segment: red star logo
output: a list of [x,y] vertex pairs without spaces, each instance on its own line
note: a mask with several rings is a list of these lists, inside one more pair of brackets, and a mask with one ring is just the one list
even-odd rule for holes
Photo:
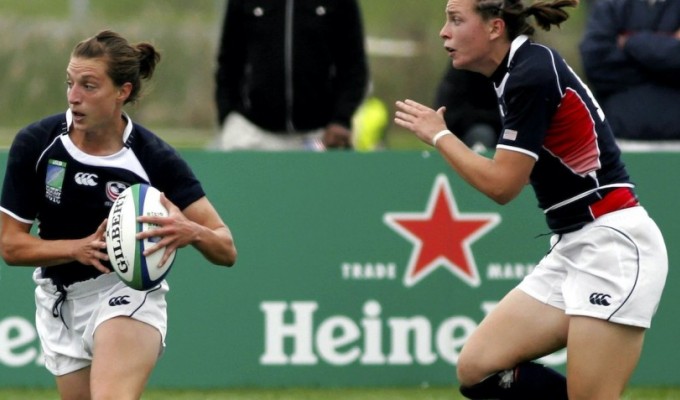
[[409,260],[403,283],[407,286],[412,286],[432,272],[439,266],[443,266],[471,286],[476,287],[480,285],[480,279],[474,258],[469,246],[500,222],[500,216],[495,213],[469,213],[463,214],[459,212],[446,175],[441,174],[436,179],[428,203],[427,210],[421,213],[388,213],[384,215],[384,222],[401,235],[413,243],[414,247]]

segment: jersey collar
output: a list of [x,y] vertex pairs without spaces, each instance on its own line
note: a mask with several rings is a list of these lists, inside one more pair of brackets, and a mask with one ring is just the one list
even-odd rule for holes
[[511,64],[512,61],[516,52],[529,38],[527,35],[520,35],[512,41],[510,49],[509,57],[507,63],[508,70],[510,68]]
[[[124,130],[123,137],[122,139],[123,143],[127,143],[129,137],[132,131],[133,127],[133,123],[130,117],[124,112],[121,114],[126,121],[126,126]],[[72,111],[69,109],[67,109],[66,114],[66,121],[67,127],[66,132],[68,133],[71,128],[73,120]]]
[[497,87],[503,86],[503,82],[507,77],[507,73],[511,68],[514,57],[517,51],[523,44],[529,40],[529,37],[525,35],[520,35],[512,41],[508,53],[491,76],[491,79]]

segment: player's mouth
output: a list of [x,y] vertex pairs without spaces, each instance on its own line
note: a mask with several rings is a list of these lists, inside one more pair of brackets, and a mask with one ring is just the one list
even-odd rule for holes
[[85,118],[85,114],[82,113],[77,111],[72,110],[72,112],[73,120],[76,122],[83,122],[81,121]]
[[451,47],[446,46],[444,47],[446,51],[447,52],[449,57],[452,58],[454,55],[456,51],[455,49]]

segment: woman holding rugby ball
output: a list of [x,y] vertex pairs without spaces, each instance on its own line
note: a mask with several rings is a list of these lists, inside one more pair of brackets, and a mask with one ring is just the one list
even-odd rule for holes
[[[33,275],[36,286],[36,321],[47,368],[55,378],[62,399],[118,398],[139,399],[164,345],[167,321],[165,296],[169,288],[165,281],[148,291],[138,291],[127,286],[111,273],[104,236],[107,214],[118,195],[127,187],[137,183],[149,184],[162,191],[161,202],[169,212],[168,217],[141,217],[142,221],[158,225],[157,229],[139,234],[137,238],[156,236],[162,239],[145,254],[164,251],[161,263],[176,249],[192,244],[213,264],[232,266],[236,260],[236,250],[231,232],[208,199],[191,169],[173,148],[147,129],[133,122],[122,107],[139,99],[143,80],[150,79],[161,56],[150,43],[132,44],[115,32],[103,31],[75,46],[66,69],[68,111],[41,120],[21,130],[16,137],[10,150],[0,205],[0,253],[8,265],[37,267]],[[37,236],[30,233],[34,223],[39,227]]]

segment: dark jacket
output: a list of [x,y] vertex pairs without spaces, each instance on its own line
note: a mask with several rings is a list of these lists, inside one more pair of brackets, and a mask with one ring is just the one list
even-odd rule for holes
[[494,139],[491,145],[495,145],[501,130],[501,118],[498,104],[498,100],[491,81],[480,73],[453,68],[449,61],[444,75],[437,88],[435,96],[435,109],[445,105],[446,109],[444,117],[448,129],[458,136],[462,138],[476,125],[487,125],[493,130]]
[[[674,36],[680,28],[680,0],[658,0],[651,6],[647,0],[598,0],[593,3],[586,29],[580,48],[585,74],[603,109],[616,136],[620,138],[652,140],[680,139],[680,49],[680,40]],[[628,34],[628,40],[622,49],[617,46],[617,37],[621,34]]]
[[218,123],[222,124],[228,113],[235,110],[260,127],[273,132],[289,131],[307,131],[324,127],[333,121],[349,128],[352,116],[365,96],[368,78],[368,69],[364,46],[364,34],[359,7],[355,0],[228,0],[219,51],[216,78],[216,100],[218,111]]

